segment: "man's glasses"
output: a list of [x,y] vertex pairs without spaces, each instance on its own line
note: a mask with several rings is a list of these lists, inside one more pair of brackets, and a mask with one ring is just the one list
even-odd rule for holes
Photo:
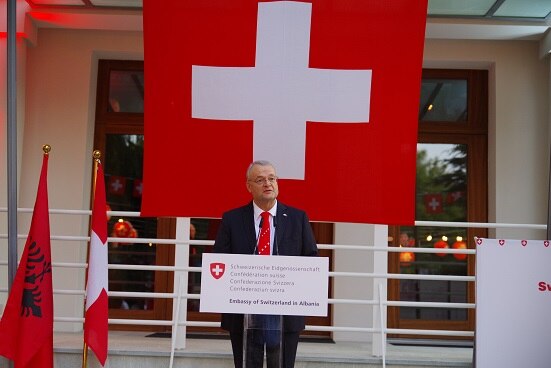
[[278,178],[275,176],[269,176],[271,177],[263,178],[259,178],[252,180],[248,180],[257,184],[258,185],[263,185],[264,183],[271,184],[276,184]]

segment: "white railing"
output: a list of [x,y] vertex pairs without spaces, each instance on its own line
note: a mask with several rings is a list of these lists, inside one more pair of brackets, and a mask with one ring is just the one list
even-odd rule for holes
[[[306,330],[333,332],[357,332],[378,334],[383,340],[383,362],[385,339],[387,334],[401,334],[414,335],[474,337],[474,331],[433,330],[429,329],[402,329],[386,328],[385,311],[381,310],[380,328],[341,326],[326,326],[308,325]],[[373,299],[343,299],[329,298],[329,304],[369,305],[383,307],[404,307],[460,309],[475,309],[475,303],[429,302],[397,301],[384,300],[377,296],[387,294],[374,291]],[[373,279],[428,280],[458,281],[475,282],[475,276],[376,273],[364,272],[329,272],[329,277],[361,277]],[[425,253],[465,254],[476,254],[476,249],[447,249],[386,247],[375,247],[359,245],[319,244],[318,249],[366,251],[371,252],[402,252]],[[195,321],[180,321],[175,318],[168,320],[109,319],[109,324],[128,325],[148,325],[180,327],[194,326],[205,327],[220,327],[219,322]],[[547,225],[529,224],[508,224],[486,223],[416,221],[415,226],[451,227],[504,228],[516,228],[545,230]],[[157,299],[174,299],[174,305],[179,305],[180,300],[199,299],[200,294],[174,293],[109,291],[108,296],[115,297],[150,298]],[[201,272],[201,267],[193,267],[150,265],[110,264],[108,269],[115,270],[169,271],[175,272],[175,278],[177,272]],[[131,243],[146,243],[186,245],[212,245],[214,241],[164,239],[128,238],[119,238],[109,237],[108,242]],[[67,215],[90,216],[92,211],[82,210],[62,210],[52,209],[49,214]],[[89,242],[89,236],[72,236],[57,235],[51,236],[51,240],[64,241]],[[53,268],[69,268],[86,269],[86,263],[72,262],[53,262]],[[72,295],[85,297],[84,284],[82,289],[73,290],[65,289],[54,289],[54,295]],[[53,321],[82,324],[84,317],[56,316]],[[139,217],[139,212],[109,211],[109,216]],[[21,213],[32,213],[32,209],[27,208],[17,210]],[[6,260],[0,260],[0,266],[8,265]],[[19,234],[18,239],[26,239],[27,235]],[[0,234],[0,239],[7,239],[7,234]],[[0,288],[0,292],[7,293],[7,288]],[[0,212],[7,212],[6,208],[0,208]],[[175,279],[173,285],[178,285]]]

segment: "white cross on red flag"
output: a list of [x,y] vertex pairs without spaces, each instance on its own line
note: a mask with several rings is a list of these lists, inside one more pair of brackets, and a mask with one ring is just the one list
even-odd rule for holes
[[108,348],[108,262],[106,198],[104,173],[102,165],[98,161],[97,168],[96,182],[92,213],[89,254],[88,262],[85,311],[84,334],[84,341],[87,345],[95,354],[100,363],[103,367],[107,358]]
[[414,216],[417,122],[427,1],[423,0],[319,0],[311,2],[274,1],[144,0],[145,89],[145,143],[142,215],[151,216],[218,217],[224,211],[250,199],[245,187],[244,173],[250,161],[262,159],[274,162],[279,178],[281,201],[306,210],[312,220],[327,221],[400,224],[413,224]]
[[431,214],[442,213],[443,211],[443,199],[442,194],[427,194],[423,196],[423,200],[425,205],[425,210],[427,214]]

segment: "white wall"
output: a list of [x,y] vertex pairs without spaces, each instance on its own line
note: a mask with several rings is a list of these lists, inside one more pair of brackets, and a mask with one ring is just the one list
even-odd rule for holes
[[[90,209],[90,197],[92,170],[93,137],[97,70],[97,59],[104,57],[127,59],[143,58],[143,43],[141,33],[46,29],[40,29],[36,47],[28,49],[25,137],[24,135],[20,195],[22,207],[33,207],[41,161],[41,147],[45,142],[52,146],[49,162],[49,204],[51,209]],[[88,235],[88,217],[83,216],[51,215],[51,235]],[[52,257],[54,262],[86,262],[86,242],[52,241]],[[84,269],[60,269],[54,273],[54,289],[82,290],[84,286]],[[55,316],[82,316],[83,296],[55,295]],[[78,325],[57,323],[55,330],[78,329]],[[28,226],[21,221],[21,232],[28,232]]]

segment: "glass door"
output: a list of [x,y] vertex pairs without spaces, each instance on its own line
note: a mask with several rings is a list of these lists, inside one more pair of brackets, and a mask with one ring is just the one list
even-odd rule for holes
[[[488,74],[482,70],[433,70],[423,70],[419,112],[416,181],[416,206],[415,221],[456,222],[487,222],[488,175],[487,164]],[[458,248],[474,248],[474,236],[487,236],[487,229],[459,227],[421,226],[389,226],[389,246],[412,248],[417,247],[441,249]],[[474,330],[474,310],[461,308],[408,307],[391,307],[388,311],[388,324],[389,328],[412,329]],[[463,281],[415,280],[393,280],[388,281],[388,299],[400,301],[474,303],[474,283]],[[474,256],[433,253],[389,253],[389,273],[425,275],[446,275],[459,276],[474,275]],[[405,337],[435,339],[435,337],[410,335]]]
[[[143,135],[129,134],[107,134],[106,138],[104,167],[105,175],[106,198],[109,209],[115,211],[123,211],[140,212],[141,196],[142,170],[139,158],[143,156]],[[147,244],[122,241],[108,243],[108,256],[110,264],[145,265],[156,265],[156,245],[151,243]],[[157,218],[152,218],[113,216],[108,220],[108,232],[110,237],[121,238],[157,238]],[[154,292],[155,271],[124,270],[110,269],[109,274],[109,291]],[[136,310],[148,311],[154,309],[155,299],[109,297],[109,309]]]
[[[462,222],[466,221],[466,185],[467,181],[466,146],[459,144],[422,144],[418,144],[416,219],[422,221],[441,221]],[[467,256],[441,253],[421,253],[405,252],[399,254],[400,273],[405,274],[440,275],[451,275],[464,276],[468,275]],[[467,302],[467,282],[456,281],[399,280],[400,301],[447,302]],[[466,248],[467,229],[452,227],[399,227],[399,246],[409,248],[417,247],[446,249],[453,248]],[[459,309],[400,307],[400,320],[424,320],[467,321],[467,310]]]
[[[94,138],[94,148],[101,151],[105,174],[106,196],[108,210],[139,212],[141,207],[142,190],[143,146],[144,141],[143,122],[144,90],[143,81],[143,61],[124,61],[100,60],[98,67],[98,75],[96,109],[96,120]],[[126,240],[110,242],[108,246],[108,257],[110,265],[168,265],[174,250],[174,245],[160,245],[153,243],[140,243]],[[168,218],[152,218],[121,216],[112,216],[108,222],[108,236],[116,238],[174,238],[175,228],[175,220]],[[121,269],[109,269],[109,291],[151,292],[172,292],[172,273],[164,271],[129,270]],[[109,297],[109,318],[154,319],[170,319],[172,314],[171,303],[165,299],[136,297]],[[110,329],[134,329],[158,331],[166,328],[158,326],[143,326],[111,325]]]

